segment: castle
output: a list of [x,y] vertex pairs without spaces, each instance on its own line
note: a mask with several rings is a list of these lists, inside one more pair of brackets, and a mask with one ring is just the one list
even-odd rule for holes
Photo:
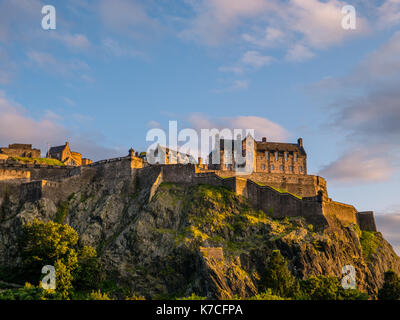
[[[329,226],[338,221],[346,225],[357,224],[362,230],[377,231],[373,212],[358,212],[353,206],[334,201],[329,198],[325,178],[307,174],[307,157],[301,137],[296,144],[269,142],[264,138],[260,141],[254,141],[254,154],[251,159],[254,163],[254,172],[238,175],[234,169],[235,163],[229,148],[224,147],[236,141],[220,139],[209,157],[216,153],[220,154],[221,162],[217,164],[202,164],[200,158],[196,164],[193,157],[159,146],[154,155],[158,157],[158,161],[150,163],[145,154],[130,149],[127,156],[93,162],[86,162],[77,155],[70,151],[69,144],[50,149],[47,155],[63,161],[66,165],[61,166],[12,162],[0,158],[0,200],[5,189],[11,190],[22,201],[34,201],[44,198],[50,198],[56,203],[66,200],[71,194],[76,193],[95,179],[103,179],[111,185],[122,181],[127,183],[134,192],[138,188],[148,189],[148,202],[152,199],[159,185],[164,182],[177,183],[188,185],[206,184],[226,187],[241,196],[246,197],[253,206],[262,210],[274,218],[295,217],[303,217],[311,224],[319,226]],[[244,151],[247,137],[241,142]],[[27,148],[21,148],[17,150],[32,150]]]

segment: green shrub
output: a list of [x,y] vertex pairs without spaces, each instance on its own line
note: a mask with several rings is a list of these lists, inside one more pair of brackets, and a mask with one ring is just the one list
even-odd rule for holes
[[384,273],[384,283],[381,289],[379,289],[378,294],[378,299],[381,300],[399,300],[400,298],[400,281],[399,276],[392,270],[390,270]]
[[374,232],[366,231],[362,231],[362,234],[360,240],[362,248],[363,255],[367,257],[371,257],[375,252],[376,254],[377,248],[378,248],[380,243],[378,238],[376,237]]
[[285,259],[282,255],[279,250],[274,250],[272,254],[268,263],[266,271],[263,276],[262,286],[266,289],[270,289],[272,293],[278,296],[283,297],[289,297],[294,295],[298,291],[296,280],[290,272],[287,266],[287,263]]

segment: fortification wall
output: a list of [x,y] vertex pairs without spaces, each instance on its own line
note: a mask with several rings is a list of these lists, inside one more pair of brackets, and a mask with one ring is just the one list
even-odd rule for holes
[[[302,197],[308,197],[315,196],[320,191],[322,191],[324,199],[328,200],[328,195],[326,182],[324,178],[318,176],[308,175],[281,174],[275,173],[269,173],[255,172],[249,175],[238,175],[238,177],[251,180],[257,183],[277,188],[286,190]],[[232,177],[237,175],[234,171],[222,171],[218,170],[214,173],[222,177]]]
[[374,217],[374,213],[372,211],[368,211],[366,212],[358,212],[357,215],[357,220],[361,230],[376,232],[377,232],[377,229]]
[[131,177],[133,173],[131,163],[130,157],[121,157],[117,158],[99,161],[91,164],[85,167],[95,168],[99,175],[107,179],[110,179]]
[[29,181],[31,176],[31,172],[17,169],[6,168],[8,169],[0,169],[0,181],[7,180],[20,180]]
[[304,217],[309,223],[321,225],[327,225],[327,221],[324,216],[321,202],[300,199],[288,193],[281,193],[268,186],[260,186],[252,181],[247,179],[246,193],[248,198],[253,205],[275,218],[294,217]]
[[67,166],[56,166],[48,165],[30,164],[8,163],[5,161],[0,161],[0,170],[13,170],[21,172],[30,172],[30,180],[40,180],[44,179],[55,180],[65,178],[79,173],[79,167]]
[[357,224],[357,211],[354,207],[354,206],[337,202],[333,201],[323,201],[323,210],[324,214],[328,217],[332,216],[336,218],[341,221],[344,225]]

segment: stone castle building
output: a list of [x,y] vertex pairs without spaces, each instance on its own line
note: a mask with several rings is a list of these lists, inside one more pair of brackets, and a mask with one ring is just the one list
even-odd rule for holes
[[[293,174],[298,175],[307,175],[307,155],[303,146],[303,141],[300,137],[296,144],[290,143],[269,142],[264,136],[261,141],[257,141],[249,135],[243,141],[220,139],[215,148],[209,155],[209,169],[225,171],[232,171],[245,165],[238,164],[234,155],[235,145],[241,145],[243,155],[250,151],[250,156],[253,160],[253,172],[268,173]],[[247,139],[252,139],[253,150],[246,150],[246,146],[248,143]],[[215,156],[219,148],[219,159]]]
[[156,148],[150,152],[147,156],[148,157],[147,162],[155,164],[179,164],[196,163],[194,157],[189,154],[187,154],[162,146],[159,143]]
[[91,160],[86,158],[82,158],[82,154],[80,153],[71,151],[68,141],[67,143],[66,141],[65,145],[58,146],[50,148],[47,154],[47,158],[57,159],[58,160],[62,162],[66,165],[73,166],[83,166],[91,164],[92,162]]
[[32,144],[21,144],[15,143],[17,144],[10,144],[7,149],[7,147],[0,148],[0,159],[6,159],[9,157],[20,157],[35,158],[39,158],[41,157],[41,153],[40,149],[34,149],[32,148]]

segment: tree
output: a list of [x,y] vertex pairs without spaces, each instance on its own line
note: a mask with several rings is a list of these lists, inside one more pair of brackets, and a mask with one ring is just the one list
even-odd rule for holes
[[294,295],[298,289],[296,280],[288,269],[286,260],[282,255],[279,250],[274,250],[267,265],[267,269],[264,276],[264,283],[265,289],[271,289],[272,293],[278,296],[283,297],[289,297]]
[[400,280],[398,275],[392,270],[388,270],[384,275],[384,283],[381,289],[379,289],[378,294],[378,299],[381,300],[399,300],[400,298]]
[[78,252],[78,265],[74,273],[74,288],[77,289],[83,290],[98,289],[98,285],[100,280],[100,265],[97,258],[97,254],[96,250],[92,247],[88,246],[83,246]]
[[42,267],[46,265],[51,265],[55,267],[56,271],[56,281],[57,291],[61,293],[64,298],[68,298],[70,292],[72,288],[72,282],[73,278],[72,273],[77,267],[78,263],[77,244],[78,240],[78,236],[75,230],[69,226],[51,222],[42,222],[35,219],[34,221],[26,224],[23,228],[23,233],[20,244],[21,248],[25,275],[31,282],[36,282],[40,279]]
[[300,284],[301,292],[298,298],[300,299],[321,300],[368,300],[368,295],[355,289],[344,289],[341,285],[339,279],[333,277],[318,275],[320,276],[312,276],[305,280],[302,280]]

